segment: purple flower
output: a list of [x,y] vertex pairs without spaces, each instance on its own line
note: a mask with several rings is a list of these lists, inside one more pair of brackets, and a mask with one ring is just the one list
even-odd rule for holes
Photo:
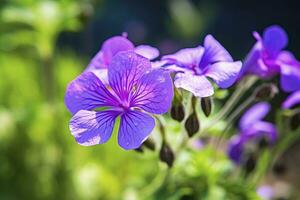
[[116,54],[110,61],[108,71],[108,85],[104,85],[100,79],[93,72],[85,72],[80,75],[68,85],[65,97],[65,102],[67,107],[73,116],[70,122],[70,129],[77,142],[82,145],[87,146],[105,143],[110,138],[117,117],[120,117],[120,126],[118,132],[118,142],[121,147],[125,149],[134,149],[139,147],[147,138],[155,126],[155,120],[147,113],[158,114],[162,114],[168,111],[173,97],[173,87],[171,78],[168,72],[162,69],[152,69],[151,64],[149,60],[131,51],[126,51]]
[[193,48],[189,48],[183,49],[172,55],[166,55],[161,60],[167,62],[166,67],[169,70],[177,72],[174,83],[177,88],[182,88],[191,92],[198,97],[205,97],[213,95],[214,91],[213,87],[208,78],[213,79],[220,88],[227,88],[231,86],[236,80],[241,68],[242,63],[239,61],[234,63],[231,56],[221,44],[210,35],[207,35],[204,41],[204,47],[200,46]]
[[286,100],[283,102],[282,107],[282,108],[287,109],[289,109],[298,104],[300,104],[300,90],[298,91],[297,91],[288,96]]
[[138,54],[143,56],[151,60],[154,59],[159,56],[159,52],[156,48],[146,45],[142,45],[135,47],[134,46],[132,42],[128,40],[125,36],[115,36],[110,38],[105,41],[104,42],[99,52],[93,57],[91,61],[88,65],[86,71],[90,71],[95,73],[104,83],[108,83],[107,70],[107,69],[111,62],[113,57],[118,53],[122,51],[134,51]]
[[268,185],[263,185],[259,187],[256,192],[257,192],[258,195],[264,200],[271,200],[273,198],[274,194],[274,192],[272,187]]
[[275,75],[280,72],[280,63],[278,58],[281,53],[283,48],[285,48],[288,42],[288,38],[286,33],[280,26],[274,25],[267,28],[264,32],[262,37],[255,31],[253,34],[257,41],[247,56],[242,69],[242,74],[254,74],[258,76],[263,78],[267,78]]
[[261,139],[262,137],[266,137],[272,145],[276,140],[277,136],[277,132],[276,128],[272,123],[261,120],[266,116],[270,109],[270,105],[266,102],[262,102],[256,104],[249,109],[241,118],[239,124],[239,134],[231,138],[229,144],[228,155],[234,162],[238,164],[242,161],[242,157],[244,149],[244,147],[249,141]]
[[247,56],[242,69],[240,76],[248,74],[253,74],[258,76],[262,78],[269,78],[280,73],[280,81],[282,90],[286,92],[292,92],[300,89],[300,62],[295,58],[291,52],[283,50],[287,45],[288,39],[286,32],[279,26],[274,25],[267,28],[264,32],[262,37],[256,32],[253,34],[257,41]]

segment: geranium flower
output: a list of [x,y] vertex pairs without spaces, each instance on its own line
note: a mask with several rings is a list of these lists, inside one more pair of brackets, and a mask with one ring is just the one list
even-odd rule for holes
[[162,61],[167,62],[164,64],[166,68],[171,70],[177,72],[174,79],[174,83],[177,88],[182,88],[191,92],[198,97],[207,97],[213,95],[214,91],[213,87],[208,78],[213,79],[220,88],[227,88],[231,86],[236,80],[241,68],[242,64],[240,61],[234,62],[231,56],[223,46],[216,40],[210,35],[205,37],[204,43],[204,47],[200,46],[193,48],[189,48],[183,49],[174,54],[163,56]]
[[286,33],[280,26],[274,25],[265,29],[262,37],[256,32],[253,33],[253,35],[257,41],[247,56],[245,61],[243,65],[242,72],[244,74],[254,74],[258,76],[263,78],[267,78],[275,75],[280,72],[280,63],[278,58],[281,53],[283,48],[285,48],[288,42],[288,38]]
[[264,32],[262,37],[256,32],[253,34],[257,41],[247,56],[242,69],[241,75],[252,74],[256,75],[262,78],[269,78],[280,73],[280,81],[282,90],[286,92],[292,92],[300,89],[300,62],[294,57],[292,53],[283,49],[287,46],[288,38],[286,33],[280,26],[274,25],[267,28]]
[[239,134],[232,137],[229,142],[228,155],[234,162],[238,164],[242,161],[242,157],[245,145],[249,142],[254,140],[258,140],[264,137],[266,137],[272,145],[276,141],[277,137],[277,131],[275,125],[269,122],[261,120],[266,116],[270,109],[270,105],[266,102],[262,102],[256,104],[249,109],[241,118],[239,122]]
[[113,57],[118,53],[122,51],[134,51],[138,54],[143,56],[151,60],[156,59],[159,55],[159,51],[155,48],[148,45],[140,45],[136,47],[134,47],[133,43],[130,41],[124,36],[115,36],[110,38],[103,42],[103,44],[99,52],[93,57],[91,61],[88,65],[86,71],[90,71],[96,74],[100,79],[106,83],[108,82],[107,77],[107,69],[111,62]]
[[261,185],[258,189],[257,187],[257,191],[256,191],[259,196],[264,200],[272,200],[274,196],[274,192],[273,188],[269,185]]
[[120,126],[118,132],[118,142],[121,147],[125,149],[134,149],[139,147],[147,138],[155,126],[155,119],[148,114],[162,114],[168,111],[173,97],[173,89],[172,80],[168,72],[162,69],[152,69],[150,61],[148,59],[137,54],[132,51],[122,51],[115,55],[110,61],[108,69],[108,85],[104,85],[100,79],[93,72],[84,72],[68,85],[65,97],[65,103],[70,112],[74,115],[70,122],[70,129],[77,142],[82,145],[87,146],[105,143],[110,138],[117,117],[120,117]]

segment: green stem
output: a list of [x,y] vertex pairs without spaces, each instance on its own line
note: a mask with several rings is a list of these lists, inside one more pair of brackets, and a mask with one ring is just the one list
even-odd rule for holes
[[250,96],[247,100],[240,105],[228,118],[227,120],[227,124],[224,130],[221,134],[219,138],[218,138],[215,146],[218,147],[220,143],[221,145],[223,141],[223,140],[226,135],[228,131],[232,127],[233,123],[233,122],[239,114],[255,100],[255,98],[254,96]]
[[160,116],[156,116],[156,120],[158,124],[159,130],[161,134],[162,141],[163,143],[166,142],[166,134],[165,130],[163,117],[162,119]]
[[[181,126],[181,132],[179,144],[175,151],[175,154],[178,154],[182,148],[183,149],[185,147],[189,140],[188,134],[183,126]],[[185,106],[185,113],[190,113],[186,114],[184,122],[191,112],[192,113],[195,109],[197,98],[192,95],[189,95],[187,100],[188,100]]]
[[230,112],[243,95],[254,83],[258,80],[257,77],[251,76],[253,77],[247,77],[243,80],[241,82],[237,87],[232,96],[228,99],[226,103],[217,115],[216,117],[211,120],[211,124],[210,122],[203,130],[203,132],[204,132],[208,130],[217,123],[224,119]]
[[251,96],[239,106],[234,111],[227,119],[227,126],[225,128],[224,133],[229,129],[230,129],[233,124],[233,122],[237,117],[240,114],[252,103],[255,101],[255,97],[253,96]]

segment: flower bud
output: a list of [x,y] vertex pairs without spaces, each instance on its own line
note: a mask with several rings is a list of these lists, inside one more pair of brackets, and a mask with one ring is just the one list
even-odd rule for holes
[[198,118],[196,112],[193,112],[187,119],[185,123],[185,128],[187,132],[189,137],[191,137],[196,133],[198,132],[200,127]]
[[271,83],[267,83],[269,84],[264,84],[259,87],[254,91],[255,99],[259,101],[264,101],[272,99],[278,92],[278,89],[276,85]]
[[139,153],[143,153],[145,151],[141,148],[143,147],[139,147],[133,150]]
[[249,155],[249,156],[245,162],[244,167],[247,175],[248,174],[249,174],[255,169],[257,160],[255,155],[253,154]]
[[202,110],[206,116],[207,117],[211,114],[212,108],[212,101],[210,97],[205,97],[201,98],[201,106]]
[[267,138],[265,137],[263,137],[259,140],[258,145],[259,149],[264,149],[269,146],[269,142]]
[[281,162],[276,162],[278,163],[274,163],[276,164],[274,165],[272,170],[274,174],[280,176],[280,175],[284,175],[285,174],[287,170],[285,165]]
[[148,138],[143,144],[144,147],[149,149],[150,150],[155,151],[155,145],[154,141],[150,138]]
[[295,130],[299,128],[300,126],[300,112],[299,112],[295,114],[291,117],[290,122],[290,124],[291,130]]
[[161,149],[159,153],[159,156],[161,161],[166,163],[169,166],[167,167],[172,167],[173,165],[173,161],[174,163],[175,156],[172,150],[169,145],[164,142],[162,145]]
[[183,103],[179,103],[172,105],[171,112],[171,117],[176,120],[180,122],[184,119],[185,114],[184,112],[184,108],[182,104]]

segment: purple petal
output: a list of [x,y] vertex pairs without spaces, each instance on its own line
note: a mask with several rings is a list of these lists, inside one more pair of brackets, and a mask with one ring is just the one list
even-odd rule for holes
[[98,107],[113,106],[118,105],[116,98],[107,90],[105,86],[94,73],[90,72],[84,72],[71,82],[67,87],[65,98],[65,103],[70,112],[74,114],[80,110],[90,110]]
[[261,102],[254,105],[244,113],[239,122],[240,129],[242,130],[246,129],[254,123],[258,122],[266,116],[270,109],[270,105],[268,103],[264,102]]
[[263,36],[263,45],[265,49],[269,54],[272,57],[276,56],[279,52],[281,50],[286,46],[288,42],[288,38],[286,32],[280,26],[274,25],[269,27],[264,31]]
[[193,73],[193,71],[189,69],[180,67],[179,66],[175,64],[170,64],[172,65],[167,65],[163,67],[170,72],[180,72],[189,73]]
[[165,66],[168,62],[165,60],[161,60],[157,61],[151,62],[152,68],[160,68]]
[[220,61],[229,62],[233,62],[233,60],[231,56],[227,50],[211,35],[207,35],[204,40],[204,45],[205,51],[201,61],[200,66],[204,67],[210,64],[217,62],[222,62]]
[[84,72],[93,72],[101,81],[104,85],[108,85],[109,84],[108,79],[108,69],[106,68],[96,68],[93,66],[89,67],[88,66]]
[[118,137],[118,142],[120,146],[126,150],[133,149],[140,147],[142,143],[146,140],[152,131],[155,125],[155,121],[152,117],[147,114],[143,113],[139,111],[131,110],[129,110],[121,116],[121,120],[119,132]]
[[122,51],[134,50],[134,45],[126,38],[122,36],[115,36],[111,38],[110,38],[105,41],[104,42],[101,49],[92,60],[88,66],[93,66],[96,68],[107,68],[111,61],[113,56]]
[[242,65],[243,64],[239,61],[235,62],[218,62],[207,67],[206,71],[203,73],[207,76],[213,79],[220,88],[227,88],[231,86],[236,81],[241,69]]
[[136,86],[137,81],[148,71],[151,69],[151,64],[149,60],[137,54],[132,51],[122,52],[117,54],[112,61],[109,67],[108,72],[108,77],[110,85],[115,92],[120,98],[122,100],[128,100],[128,95],[133,91]]
[[261,67],[258,63],[258,60],[262,58],[261,57],[262,46],[261,42],[256,42],[256,43],[250,51],[246,57],[245,61],[243,64],[242,69],[240,75],[241,76],[245,74],[254,74],[258,76],[261,76],[262,73],[266,73],[267,69],[262,66]]
[[277,137],[277,130],[275,126],[271,123],[262,121],[260,121],[253,123],[248,129],[249,133],[247,133],[250,138],[261,138],[262,136],[266,136],[272,144],[276,141]]
[[271,186],[267,185],[263,185],[259,187],[256,192],[257,192],[258,195],[264,200],[272,200],[274,195],[274,192]]
[[87,67],[87,69],[96,69],[107,68],[108,64],[107,63],[104,59],[103,56],[103,52],[100,50],[91,60]]
[[147,58],[150,60],[152,60],[158,57],[159,55],[159,50],[157,48],[147,45],[140,45],[136,47],[134,51],[138,54]]
[[278,54],[278,58],[279,62],[288,64],[293,65],[300,65],[299,61],[297,61],[297,60],[294,56],[290,51],[281,51],[279,55]]
[[103,57],[107,64],[109,64],[113,57],[114,56],[118,53],[122,51],[125,51],[134,50],[134,46],[131,41],[130,41],[126,38],[122,36],[116,36],[109,39],[104,42],[102,47]]
[[193,93],[196,97],[206,97],[211,96],[214,94],[214,90],[211,84],[207,79],[205,76],[201,76],[185,73],[180,73],[176,74],[174,83],[177,88],[182,88]]
[[279,67],[281,67],[281,73],[280,82],[282,90],[286,92],[293,92],[297,90],[300,90],[300,66],[296,66],[285,64],[283,64]]
[[282,108],[286,109],[290,109],[291,108],[295,105],[300,104],[300,91],[296,91],[298,92],[295,92],[288,96],[286,100],[283,102],[282,107]]
[[200,46],[199,47],[193,48],[188,48],[180,50],[174,54],[163,56],[162,60],[168,60],[170,64],[176,64],[180,66],[180,67],[184,67],[192,69],[193,68],[198,67],[204,52],[204,48]]
[[230,139],[228,147],[228,154],[229,158],[237,164],[240,164],[242,160],[243,149],[243,145],[245,141],[244,141],[240,135],[237,135]]
[[72,118],[70,122],[70,129],[71,133],[75,138],[78,144],[85,146],[90,146],[104,143],[110,138],[115,122],[115,120],[120,113],[116,111],[110,110],[98,112],[94,111],[81,110],[75,114]]
[[148,112],[155,114],[162,114],[168,111],[171,105],[173,97],[173,83],[169,73],[162,69],[155,69],[146,74],[142,76],[140,81],[138,81],[136,89],[132,96],[132,101],[131,105],[134,107],[138,107]]

